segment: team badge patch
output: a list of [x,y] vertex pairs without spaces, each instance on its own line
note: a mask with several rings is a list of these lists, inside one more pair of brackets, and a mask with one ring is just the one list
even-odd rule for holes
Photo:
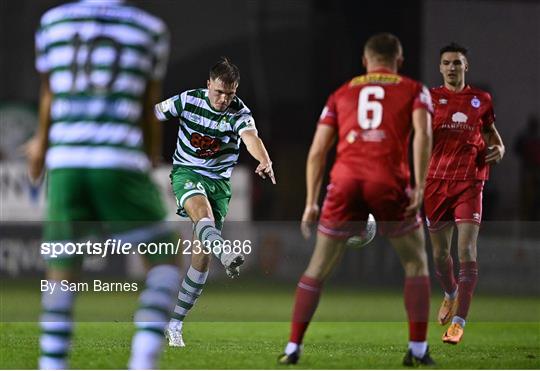
[[480,101],[476,96],[472,98],[470,102],[472,107],[476,108],[480,107]]
[[193,182],[189,181],[187,181],[184,185],[184,189],[188,190],[193,189],[195,188],[195,184]]

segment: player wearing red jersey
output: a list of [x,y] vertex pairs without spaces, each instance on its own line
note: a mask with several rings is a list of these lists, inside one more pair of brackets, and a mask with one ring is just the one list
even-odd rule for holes
[[[441,326],[453,321],[441,339],[446,343],[457,344],[462,338],[464,325],[478,277],[477,258],[477,239],[482,212],[482,189],[489,172],[489,165],[500,161],[504,155],[505,149],[501,138],[494,124],[495,118],[490,94],[465,84],[465,74],[468,70],[467,49],[455,43],[451,43],[440,50],[440,70],[445,85],[431,89],[435,110],[433,130],[434,134],[433,153],[431,158],[426,186],[424,205],[433,248],[436,276],[446,294],[439,311],[438,320]],[[450,251],[455,221],[458,231],[458,248],[460,268],[457,284],[453,270],[453,262]]]
[[[367,74],[353,78],[330,96],[320,118],[308,157],[306,174],[307,188],[306,206],[302,219],[302,232],[309,236],[308,224],[316,221],[319,214],[318,202],[327,155],[334,142],[338,139],[337,154],[319,223],[316,245],[310,262],[297,287],[289,342],[278,360],[280,364],[294,364],[298,362],[305,332],[317,307],[323,283],[342,257],[347,238],[359,233],[357,225],[365,224],[369,213],[374,214],[382,233],[389,237],[397,252],[405,270],[405,305],[409,321],[409,349],[404,360],[404,365],[433,364],[426,342],[430,288],[423,230],[417,213],[423,198],[423,192],[431,146],[431,98],[428,90],[419,83],[396,73],[403,61],[401,43],[395,36],[386,33],[372,36],[364,47],[363,63],[367,70]],[[413,149],[415,188],[407,191],[409,183],[408,152],[409,135],[414,127]]]

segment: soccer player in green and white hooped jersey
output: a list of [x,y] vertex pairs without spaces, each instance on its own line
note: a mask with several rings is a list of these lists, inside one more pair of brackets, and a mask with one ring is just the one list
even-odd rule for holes
[[[75,241],[88,237],[83,231],[75,230],[76,222],[89,221],[119,222],[125,226],[111,232],[122,233],[124,241],[131,237],[135,242],[171,240],[175,237],[162,222],[167,214],[157,189],[146,173],[160,151],[159,134],[152,106],[160,100],[161,81],[164,77],[169,48],[168,30],[163,21],[135,7],[119,1],[101,1],[83,1],[61,5],[46,12],[43,16],[36,34],[36,66],[41,75],[39,127],[36,134],[26,146],[30,176],[35,180],[41,176],[45,163],[48,171],[47,220],[44,238],[50,241]],[[129,368],[147,369],[156,367],[163,342],[163,333],[174,305],[180,282],[179,270],[174,264],[174,256],[146,256],[149,268],[145,288],[141,293],[135,319],[137,330],[133,338]],[[42,306],[39,369],[61,369],[67,367],[67,358],[73,326],[72,314],[75,293],[58,289],[43,292]],[[48,281],[77,280],[80,272],[80,260],[70,255],[48,260],[47,277]],[[50,222],[62,222],[62,229]]]
[[[180,125],[176,150],[173,156],[173,168],[171,174],[172,185],[177,201],[179,214],[190,217],[194,224],[194,237],[213,246],[219,246],[223,242],[221,231],[231,196],[230,178],[233,168],[238,160],[241,139],[245,144],[248,151],[259,163],[255,171],[262,178],[269,177],[275,185],[275,180],[271,162],[262,140],[258,137],[252,113],[236,95],[240,78],[239,69],[226,58],[221,58],[210,70],[206,89],[189,90],[155,105],[155,113],[159,120],[164,121],[173,118],[179,118]],[[183,347],[182,328],[184,319],[200,295],[207,278],[210,255],[194,249],[190,268],[182,283],[173,317],[165,333],[171,346]],[[233,278],[239,275],[239,267],[244,261],[244,256],[240,253],[223,250],[216,254],[225,268],[228,276]]]

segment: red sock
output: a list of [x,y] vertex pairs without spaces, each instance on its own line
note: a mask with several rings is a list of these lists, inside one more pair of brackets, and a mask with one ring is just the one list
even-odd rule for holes
[[455,292],[457,285],[453,269],[453,260],[451,256],[448,256],[442,263],[435,261],[435,275],[441,286],[446,293],[451,294]]
[[296,292],[295,301],[291,325],[291,333],[289,341],[294,343],[301,344],[305,333],[318,304],[322,287],[322,283],[317,280],[303,275],[298,284]]
[[473,262],[464,262],[460,263],[459,281],[458,296],[458,306],[457,310],[456,315],[466,320],[472,298],[473,293],[475,289],[478,279],[478,268],[476,262],[472,261]]
[[409,327],[409,341],[425,341],[427,337],[427,328],[429,315],[430,285],[429,277],[425,276],[421,276],[417,277],[405,277],[404,296],[405,305],[408,317]]

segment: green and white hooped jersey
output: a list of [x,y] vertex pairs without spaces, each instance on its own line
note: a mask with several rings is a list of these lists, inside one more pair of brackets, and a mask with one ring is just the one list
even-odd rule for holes
[[143,171],[149,169],[150,163],[143,149],[143,135],[140,127],[143,99],[148,81],[161,80],[165,73],[169,50],[169,40],[168,31],[164,22],[144,11],[118,1],[110,0],[106,2],[88,0],[58,6],[46,12],[41,19],[40,26],[36,33],[36,67],[39,72],[49,74],[49,83],[53,96],[51,111],[52,126],[49,131],[49,147],[46,160],[48,169],[63,168],[116,168]]
[[236,96],[225,112],[220,112],[213,109],[208,101],[208,89],[195,89],[183,92],[156,105],[155,110],[156,117],[162,121],[177,117],[180,122],[176,150],[173,156],[173,164],[188,168],[202,175],[216,179],[229,179],[233,169],[238,160],[240,150],[241,134],[246,130],[257,130],[250,109]]

